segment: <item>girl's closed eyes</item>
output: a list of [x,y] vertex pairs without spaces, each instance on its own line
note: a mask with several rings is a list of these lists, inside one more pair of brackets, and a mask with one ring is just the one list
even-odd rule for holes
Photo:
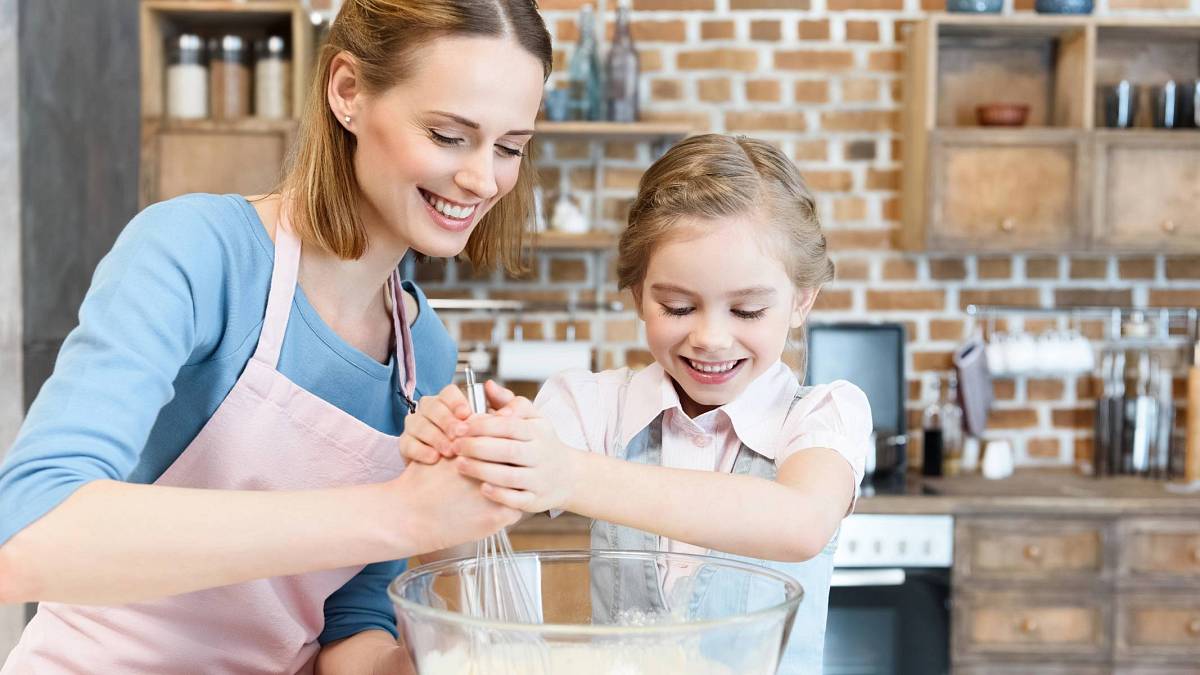
[[[750,310],[734,308],[730,309],[731,314],[741,319],[750,320],[761,319],[767,311],[768,307],[764,307],[756,310]],[[664,316],[673,316],[677,317],[686,316],[695,311],[695,307],[687,306],[680,307],[663,304],[660,304],[661,310]]]
[[[448,136],[433,129],[427,129],[429,136],[436,144],[448,147],[455,147],[460,146],[466,143],[466,139],[460,137]],[[496,151],[502,156],[509,158],[519,158],[524,156],[524,152],[522,148],[516,148],[501,144],[495,144]]]

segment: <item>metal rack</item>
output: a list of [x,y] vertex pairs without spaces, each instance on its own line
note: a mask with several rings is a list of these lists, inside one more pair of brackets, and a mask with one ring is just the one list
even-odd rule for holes
[[[966,314],[976,320],[1006,315],[1031,315],[1066,316],[1076,322],[1088,318],[1105,319],[1105,340],[1109,342],[1132,343],[1151,343],[1163,346],[1186,344],[1195,344],[1200,336],[1200,309],[1189,307],[1144,308],[1107,306],[1045,307],[1003,305],[971,305],[966,306]],[[1127,335],[1127,319],[1134,325],[1150,325],[1148,334],[1143,335]]]
[[455,311],[484,311],[520,313],[525,312],[564,312],[573,313],[582,311],[619,312],[624,309],[624,304],[618,301],[600,302],[535,302],[512,300],[480,299],[444,299],[428,298],[428,305],[436,310]]

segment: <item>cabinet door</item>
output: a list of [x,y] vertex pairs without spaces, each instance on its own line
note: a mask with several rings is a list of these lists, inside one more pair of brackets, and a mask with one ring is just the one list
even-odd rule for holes
[[1190,134],[1182,135],[1170,132],[1135,132],[1129,137],[1114,132],[1102,132],[1097,136],[1095,208],[1098,212],[1096,239],[1101,248],[1117,250],[1179,251],[1200,251],[1200,143]]
[[1066,248],[1084,248],[1087,242],[1082,229],[1081,167],[1084,143],[1076,132],[988,134],[944,131],[934,135],[931,163],[929,246],[931,250],[992,251],[1060,251]]
[[959,518],[955,535],[956,557],[955,576],[966,585],[981,581],[1020,582],[1059,585],[1066,583],[1089,585],[1111,577],[1112,563],[1110,525],[1107,521],[1034,518],[978,518]]
[[1178,592],[1163,592],[1151,593],[1119,593],[1117,603],[1115,652],[1118,659],[1144,664],[1162,663],[1167,664],[1184,662],[1194,664],[1200,661],[1200,599],[1194,591]]
[[1200,523],[1190,518],[1174,519],[1128,519],[1121,523],[1119,536],[1121,541],[1118,571],[1122,585],[1148,586],[1169,585],[1190,585],[1194,593],[1200,593]]
[[998,656],[1029,658],[1053,662],[1070,661],[1108,661],[1110,652],[1109,621],[1111,608],[1104,595],[1080,592],[964,591],[956,594],[951,616],[954,628],[953,649],[957,660],[969,660]]

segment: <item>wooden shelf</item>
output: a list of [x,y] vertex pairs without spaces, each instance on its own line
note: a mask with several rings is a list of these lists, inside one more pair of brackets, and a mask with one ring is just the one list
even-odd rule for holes
[[250,117],[234,120],[190,119],[178,119],[155,117],[148,117],[143,120],[144,126],[153,127],[162,132],[229,133],[279,133],[292,134],[296,129],[298,121],[294,119],[265,119]]
[[535,234],[530,243],[530,248],[541,250],[584,250],[615,249],[618,239],[616,234],[608,232],[591,232],[580,234],[574,234],[548,231]]
[[142,6],[152,11],[212,15],[224,13],[241,15],[252,14],[264,14],[287,15],[299,9],[299,3],[291,0],[256,0],[250,2],[231,0],[142,0]]
[[665,138],[682,138],[692,134],[696,131],[689,126],[671,123],[654,123],[646,122],[628,123],[576,121],[562,122],[537,121],[536,132],[540,138],[570,137],[575,138],[592,138],[604,140],[641,140]]

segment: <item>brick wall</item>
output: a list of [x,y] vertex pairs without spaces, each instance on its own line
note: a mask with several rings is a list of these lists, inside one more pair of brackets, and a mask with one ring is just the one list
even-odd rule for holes
[[[906,24],[944,6],[943,0],[634,0],[634,33],[643,61],[643,116],[649,120],[687,121],[705,130],[745,133],[773,141],[793,157],[816,192],[839,277],[822,291],[813,320],[898,320],[909,326],[910,397],[918,400],[922,372],[948,370],[950,352],[972,327],[962,310],[968,303],[1065,305],[1092,304],[1200,306],[1200,257],[1149,256],[1025,255],[938,256],[905,254],[892,248],[900,216],[898,191],[903,158],[898,135],[903,34]],[[988,437],[1012,439],[1021,464],[1068,464],[1091,456],[1092,378],[1021,378],[996,381],[997,402]],[[546,252],[534,257],[531,276],[521,279],[477,274],[460,262],[429,263],[417,269],[424,286],[434,296],[566,300],[616,296],[610,252]],[[518,317],[447,313],[443,316],[463,345],[511,335],[518,322],[526,338],[562,337],[573,320],[579,339],[596,341],[597,367],[646,364],[650,359],[642,344],[642,331],[632,312],[599,315],[558,312]],[[651,160],[647,145],[615,143],[607,145],[601,228],[618,230],[640,174]],[[541,181],[551,199],[562,186],[588,194],[595,180],[586,142],[542,142],[537,149]],[[556,41],[554,86],[562,86],[566,61],[577,34],[575,18],[583,0],[541,0],[540,5]],[[1097,0],[1097,14],[1200,15],[1200,0]],[[1017,11],[1030,11],[1034,0],[1015,0]],[[1028,330],[1046,327],[1043,320],[1025,322]],[[1098,324],[1082,326],[1094,337],[1101,334]],[[916,416],[921,406],[914,401],[909,411]]]

